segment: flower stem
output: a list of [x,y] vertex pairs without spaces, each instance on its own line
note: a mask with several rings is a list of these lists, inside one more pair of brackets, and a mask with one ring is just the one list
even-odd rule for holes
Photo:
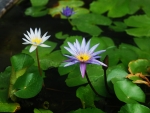
[[109,87],[107,83],[107,76],[106,72],[108,67],[108,56],[106,56],[104,60],[104,63],[107,64],[107,67],[103,66],[102,67],[104,71],[104,77],[105,87],[107,91],[110,95],[112,95],[111,90],[110,92]]
[[37,61],[38,65],[38,69],[41,76],[42,76],[42,72],[40,67],[39,56],[38,52],[38,48],[37,46],[36,51]]
[[88,82],[88,83],[95,94],[101,98],[105,98],[105,97],[99,94],[98,93],[94,88],[90,81],[88,76],[86,71],[85,74],[86,78]]

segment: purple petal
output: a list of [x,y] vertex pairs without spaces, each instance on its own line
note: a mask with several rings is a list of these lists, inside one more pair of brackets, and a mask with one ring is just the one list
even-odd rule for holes
[[89,51],[89,54],[93,53],[96,48],[97,48],[99,44],[94,45]]
[[74,51],[67,47],[64,47],[68,52],[75,56],[76,56],[76,53]]
[[79,51],[84,52],[85,50],[86,42],[84,37],[81,44],[81,50]]
[[100,65],[102,65],[106,67],[108,66],[102,62],[99,61],[95,59],[92,59],[86,62],[88,63]]
[[95,56],[100,54],[106,51],[107,50],[102,50],[95,52],[91,54],[91,56]]
[[73,62],[68,62],[63,66],[66,67],[72,65],[76,64],[74,63],[79,63],[75,61]]
[[86,54],[89,49],[90,47],[90,41],[92,40],[89,40],[86,45],[85,48],[85,52]]
[[86,68],[86,63],[80,63],[80,70],[82,77],[83,79],[85,74]]

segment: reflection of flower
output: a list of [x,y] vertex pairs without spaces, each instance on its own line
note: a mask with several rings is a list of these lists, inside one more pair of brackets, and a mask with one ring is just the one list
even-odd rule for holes
[[73,10],[74,9],[67,6],[65,7],[67,8],[63,8],[62,12],[61,12],[64,16],[69,17],[75,13]]
[[87,63],[100,65],[107,66],[107,65],[97,60],[97,58],[100,58],[100,56],[97,56],[100,54],[106,51],[104,50],[103,50],[95,52],[94,51],[98,46],[99,44],[94,45],[91,49],[90,46],[90,39],[87,43],[87,45],[84,37],[80,46],[80,44],[77,39],[75,43],[74,41],[74,44],[70,44],[72,43],[68,42],[69,47],[63,47],[73,55],[69,56],[71,55],[64,55],[70,59],[66,60],[66,64],[64,65],[65,67],[68,66],[72,65],[79,62],[80,64],[80,69],[82,76],[83,77],[84,77],[86,68],[86,65]]
[[35,29],[35,33],[30,27],[30,34],[27,30],[27,34],[25,34],[23,35],[27,38],[25,39],[26,38],[22,38],[25,42],[21,44],[32,44],[32,45],[29,51],[32,52],[38,47],[36,46],[46,47],[50,47],[50,46],[43,44],[46,40],[49,40],[47,39],[51,36],[46,36],[47,32],[41,37],[41,32],[40,27],[38,31],[36,27]]

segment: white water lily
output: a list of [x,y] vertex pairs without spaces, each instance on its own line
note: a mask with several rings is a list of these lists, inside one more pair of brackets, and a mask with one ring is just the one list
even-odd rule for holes
[[22,38],[25,42],[21,44],[31,44],[32,45],[29,51],[29,52],[33,52],[37,47],[37,46],[46,47],[51,47],[45,44],[42,44],[47,40],[48,40],[50,36],[45,36],[47,35],[47,31],[42,37],[41,35],[41,31],[40,27],[38,31],[36,27],[34,32],[30,27],[30,32],[27,31],[27,34],[24,34],[25,38]]

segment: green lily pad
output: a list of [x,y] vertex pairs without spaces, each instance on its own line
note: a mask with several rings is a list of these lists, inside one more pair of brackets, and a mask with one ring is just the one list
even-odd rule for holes
[[79,87],[76,91],[76,95],[81,101],[82,105],[84,108],[87,107],[95,107],[94,102],[94,97],[93,93],[89,88],[85,87],[81,86],[83,87]]
[[84,109],[79,109],[75,111],[67,112],[70,113],[105,113],[103,111],[97,108],[88,108]]
[[63,32],[59,31],[61,32],[56,33],[55,36],[57,39],[65,39],[70,36],[67,34],[63,34]]
[[150,22],[150,17],[149,17],[146,15],[140,15],[136,16],[131,16],[128,18],[124,20],[125,24],[130,27],[134,27],[132,28],[130,28],[125,31],[130,35],[137,36],[137,37],[146,36],[150,36],[150,32],[149,31],[150,27],[150,23],[149,20]]
[[97,26],[95,25],[102,25],[106,26],[111,24],[111,20],[107,17],[97,14],[89,13],[90,14],[85,14],[78,16],[78,18],[73,19],[71,22],[72,26],[73,25],[79,30],[83,32],[89,33],[90,35],[97,36],[103,31]]
[[145,100],[145,94],[141,89],[140,87],[130,81],[126,80],[122,80],[120,81],[114,82],[114,90],[116,95],[119,100],[124,102],[127,103],[134,104],[139,102],[143,102],[144,104]]
[[1,113],[4,112],[8,112],[6,113],[10,112],[14,112],[13,113],[20,109],[21,108],[19,104],[17,103],[0,103],[1,108],[0,106],[0,111]]
[[14,96],[15,95],[20,98],[30,98],[36,96],[40,91],[42,87],[43,82],[43,78],[42,77],[39,73],[40,72],[36,72],[32,73],[27,73],[22,76],[18,78],[13,87],[14,89],[13,88],[14,92]]
[[90,10],[95,13],[101,14],[106,12],[107,10],[108,12],[108,16],[111,17],[115,18],[116,17],[121,17],[129,13],[129,9],[128,5],[130,1],[131,0],[114,0],[116,1],[108,0],[97,0],[99,1],[95,1],[90,4]]
[[33,7],[34,5],[34,7],[41,6],[45,6],[48,2],[50,0],[41,0],[43,1],[39,0],[30,0]]
[[117,113],[149,113],[150,111],[150,109],[147,107],[143,105],[139,104],[127,104],[123,106],[122,106],[119,112]]
[[146,74],[147,70],[147,69],[150,65],[150,62],[148,60],[144,59],[137,59],[139,60],[131,61],[128,66],[131,73],[134,74],[139,73]]

